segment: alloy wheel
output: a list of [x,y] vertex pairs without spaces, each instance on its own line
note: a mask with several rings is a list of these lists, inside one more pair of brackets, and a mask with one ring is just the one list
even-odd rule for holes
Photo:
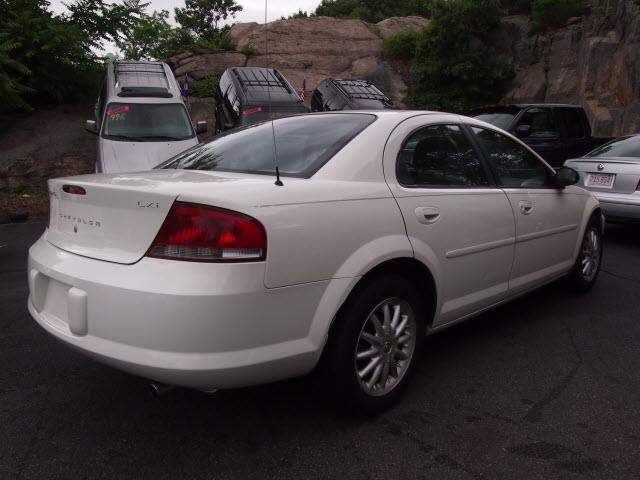
[[355,372],[361,387],[368,394],[374,396],[380,396],[388,393],[397,386],[409,368],[414,353],[416,342],[416,319],[414,311],[407,302],[399,298],[389,298],[378,304],[371,312],[364,323],[359,335],[355,352]]
[[581,272],[583,277],[587,282],[591,282],[596,276],[600,262],[600,236],[595,228],[591,228],[584,237],[582,248],[582,258],[580,266]]

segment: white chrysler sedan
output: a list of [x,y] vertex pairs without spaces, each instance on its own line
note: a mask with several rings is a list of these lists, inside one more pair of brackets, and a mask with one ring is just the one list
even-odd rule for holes
[[[360,413],[374,413],[387,407],[399,397],[420,357],[424,336],[450,326],[564,276],[575,289],[586,292],[596,281],[601,261],[602,218],[598,202],[585,190],[574,185],[579,176],[568,167],[555,171],[520,141],[487,123],[451,114],[403,111],[325,113],[291,117],[236,130],[188,150],[150,172],[69,177],[49,181],[51,205],[49,227],[29,251],[29,312],[46,331],[74,348],[106,364],[160,382],[206,390],[246,386],[302,375],[317,369],[331,396]],[[277,164],[281,182],[275,181]]]

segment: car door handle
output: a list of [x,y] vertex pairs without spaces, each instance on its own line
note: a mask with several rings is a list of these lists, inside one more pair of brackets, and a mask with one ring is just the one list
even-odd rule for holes
[[530,215],[528,214],[532,213],[534,207],[533,206],[532,202],[528,201],[520,201],[519,204],[520,209],[521,213],[525,215]]
[[432,224],[437,222],[440,218],[440,213],[438,208],[434,207],[419,207],[415,209],[415,214],[419,223],[426,224]]

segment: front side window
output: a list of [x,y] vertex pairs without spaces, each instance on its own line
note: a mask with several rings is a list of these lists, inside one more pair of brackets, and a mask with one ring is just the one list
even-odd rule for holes
[[327,114],[321,115],[282,118],[230,131],[207,142],[196,146],[161,164],[157,168],[208,170],[263,174],[274,174],[277,164],[282,176],[309,177],[314,173],[357,135],[375,120],[376,116],[365,114]]
[[539,138],[557,138],[559,135],[557,126],[551,109],[545,108],[533,108],[526,111],[518,123],[518,131],[523,127],[527,129],[527,136],[532,139]]
[[184,105],[180,103],[145,104],[127,103],[110,103],[106,109],[104,117],[104,127],[102,133],[103,138],[120,141],[177,141],[191,138],[195,135]]
[[555,186],[552,173],[540,160],[525,147],[508,137],[492,130],[476,127],[471,128],[485,152],[497,176],[498,185],[507,188],[532,188],[551,187]]
[[472,145],[458,125],[433,125],[421,129],[413,133],[405,142],[398,157],[397,170],[398,181],[404,186],[413,187],[478,187],[487,186],[488,182],[479,159]]

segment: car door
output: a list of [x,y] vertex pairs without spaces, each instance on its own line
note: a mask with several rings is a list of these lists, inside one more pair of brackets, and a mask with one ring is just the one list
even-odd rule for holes
[[415,256],[433,271],[439,296],[434,326],[442,325],[462,318],[500,301],[506,296],[510,269],[512,264],[515,232],[514,219],[510,204],[504,192],[491,182],[490,174],[457,116],[449,115],[419,115],[403,121],[390,136],[384,151],[384,163],[385,177],[402,213]]
[[509,283],[510,294],[516,294],[544,283],[565,273],[571,268],[581,220],[587,198],[582,190],[576,187],[557,188],[554,178],[555,172],[531,151],[519,142],[498,131],[484,127],[472,126],[471,130],[489,162],[498,185],[502,188],[508,197],[516,219],[516,234],[514,262]]
[[522,140],[547,161],[551,165],[555,167],[561,166],[564,160],[563,155],[563,146],[561,138],[561,131],[554,113],[553,109],[549,107],[531,107],[522,114],[519,119],[515,131]]

